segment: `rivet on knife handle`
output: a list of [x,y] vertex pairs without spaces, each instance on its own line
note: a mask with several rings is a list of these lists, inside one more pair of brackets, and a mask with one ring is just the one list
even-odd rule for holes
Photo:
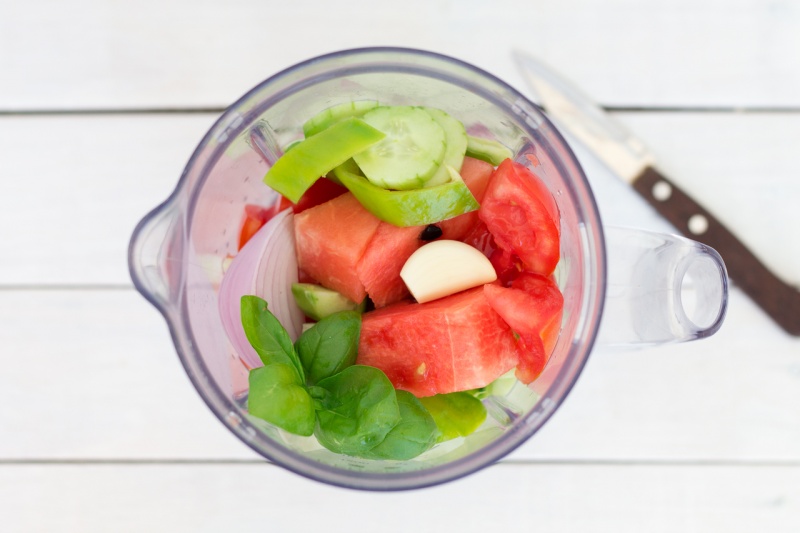
[[633,187],[662,215],[678,229],[689,237],[713,248],[722,256],[731,279],[753,299],[777,323],[791,335],[800,335],[800,290],[780,279],[762,264],[755,255],[711,214],[693,200],[677,186],[652,167],[647,167],[633,183]]

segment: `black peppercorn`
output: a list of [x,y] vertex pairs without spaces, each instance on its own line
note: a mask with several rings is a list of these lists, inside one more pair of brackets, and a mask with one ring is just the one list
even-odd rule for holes
[[441,237],[443,233],[441,228],[438,225],[430,224],[423,229],[419,237],[420,240],[425,241],[432,241]]

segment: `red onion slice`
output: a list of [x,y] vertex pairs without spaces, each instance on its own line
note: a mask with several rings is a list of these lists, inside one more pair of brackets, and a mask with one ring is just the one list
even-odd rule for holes
[[302,329],[303,313],[297,306],[291,293],[291,284],[298,281],[298,270],[295,247],[292,209],[286,209],[268,221],[245,245],[233,259],[222,280],[219,295],[219,309],[223,326],[235,351],[249,368],[262,366],[261,360],[247,339],[242,326],[240,300],[243,295],[256,295],[266,300],[270,310],[288,332],[292,340],[296,340]]

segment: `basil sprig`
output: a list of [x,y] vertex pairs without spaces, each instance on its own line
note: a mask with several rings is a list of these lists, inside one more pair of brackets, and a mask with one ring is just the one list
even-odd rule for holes
[[241,316],[244,332],[249,342],[259,356],[265,366],[275,363],[281,363],[290,365],[296,370],[297,376],[301,382],[305,382],[305,377],[303,367],[297,354],[294,349],[291,339],[286,331],[275,316],[268,310],[266,301],[256,296],[242,296],[241,301]]
[[299,380],[293,367],[283,363],[272,363],[252,370],[249,374],[249,383],[248,410],[252,415],[265,420],[292,433],[305,436],[313,434],[315,423],[315,412],[313,400],[303,385]]
[[335,313],[321,320],[302,334],[294,344],[281,324],[267,308],[267,302],[255,296],[243,296],[241,302],[242,323],[247,337],[265,365],[250,371],[249,381],[248,412],[291,433],[306,436],[314,434],[322,445],[333,452],[374,459],[407,460],[427,451],[439,438],[440,432],[434,419],[419,400],[406,391],[396,391],[386,375],[377,368],[355,364],[361,325],[361,314],[350,311]]
[[306,380],[309,385],[313,385],[324,379],[332,376],[354,364],[356,359],[361,325],[360,313],[353,311],[341,311],[322,319],[300,336],[295,345],[299,358],[306,373]]
[[354,365],[319,382],[318,387],[326,392],[320,403],[320,407],[317,411],[317,423],[315,434],[320,443],[330,450],[349,455],[362,455],[381,443],[387,435],[401,420],[395,389],[383,372],[372,366]]
[[432,416],[415,396],[407,391],[397,390],[396,395],[399,409],[400,421],[386,436],[380,444],[366,452],[363,456],[372,459],[389,459],[404,460],[413,458],[429,449],[436,443],[440,433]]

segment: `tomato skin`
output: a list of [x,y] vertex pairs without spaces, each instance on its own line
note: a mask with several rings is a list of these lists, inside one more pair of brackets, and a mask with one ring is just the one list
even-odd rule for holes
[[498,279],[503,286],[510,286],[520,273],[520,268],[519,259],[512,253],[502,249],[497,248],[490,254],[489,259],[496,271]]
[[349,191],[345,187],[326,178],[320,178],[303,194],[296,204],[290,204],[295,214],[333,199]]
[[562,310],[564,301],[563,296],[555,282],[550,278],[529,272],[521,272],[512,283],[510,288],[521,290],[530,298],[531,304],[536,306],[537,312],[531,314],[532,319],[531,328],[535,331],[541,332],[551,323]]
[[536,273],[547,275],[552,273],[560,258],[560,233],[558,209],[554,199],[540,179],[524,166],[509,159],[502,162],[492,175],[478,216],[486,225],[498,247],[518,257],[524,269]]
[[275,206],[268,208],[251,204],[247,204],[244,208],[244,215],[239,235],[238,250],[240,250],[261,227],[279,212],[279,207]]
[[542,374],[550,355],[546,352],[542,338],[537,335],[520,335],[517,346],[518,362],[515,372],[515,376],[523,383],[528,384],[532,382]]
[[290,206],[295,214],[335,198],[346,192],[346,188],[326,178],[321,178],[316,181],[302,196],[295,205],[283,195],[277,204],[272,207],[268,208],[250,204],[245,205],[244,212],[244,218],[240,232],[238,249],[240,250],[249,239],[268,221],[274,216]]
[[481,251],[491,262],[497,274],[498,279],[503,286],[510,286],[512,282],[520,272],[522,268],[518,257],[512,253],[498,247],[494,240],[485,223],[479,220],[472,230],[464,237],[463,242]]

